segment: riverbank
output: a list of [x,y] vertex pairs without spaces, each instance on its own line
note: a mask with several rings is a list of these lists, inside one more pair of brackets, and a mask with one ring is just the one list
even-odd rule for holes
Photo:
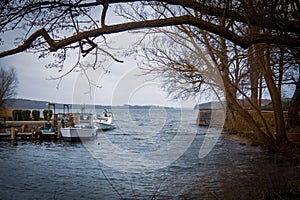
[[[256,149],[260,151],[266,155],[266,156],[270,156],[274,160],[280,165],[289,162],[296,163],[300,163],[300,145],[296,145],[294,144],[288,148],[284,151],[278,152],[273,152],[263,147],[263,145],[256,140],[254,142],[253,139],[252,134],[248,134],[235,132],[223,131],[224,138],[227,140],[233,141],[237,143],[242,147],[244,146],[248,146],[248,148]],[[296,178],[290,178],[286,180],[286,184],[276,191],[269,193],[263,194],[263,199],[298,199],[300,194],[300,179],[295,177]],[[274,183],[275,186],[278,183]]]
[[[251,146],[264,146],[264,144],[259,137],[253,130],[253,129],[238,113],[234,112],[231,118],[229,112],[224,125],[224,130],[229,134],[234,135],[238,135],[238,136],[247,140]],[[300,128],[296,129],[286,129],[286,135],[287,137],[286,144],[282,146],[282,148],[276,151],[281,154],[285,154],[291,159],[300,160]],[[253,110],[248,110],[249,115],[254,119],[257,125],[263,132],[267,132],[273,134],[273,137],[276,137],[276,126],[274,118],[274,112],[267,110],[263,110],[260,114]],[[285,124],[287,124],[288,112],[284,111]],[[300,112],[299,115],[300,118]]]
[[[300,161],[300,130],[298,129],[292,129],[294,130],[289,130],[287,134],[288,136],[288,140],[286,146],[277,152],[268,149],[264,149],[269,153],[273,154],[275,153],[286,158],[290,160],[299,161]],[[240,132],[233,130],[228,130],[223,132],[224,136],[229,139],[239,141],[240,145],[244,145],[256,147],[264,148],[264,144],[260,141],[259,140],[252,131],[240,131]]]

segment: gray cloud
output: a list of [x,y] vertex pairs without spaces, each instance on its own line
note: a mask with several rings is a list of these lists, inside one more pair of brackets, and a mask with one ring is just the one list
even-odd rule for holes
[[[114,101],[119,104],[149,104],[171,106],[177,106],[180,104],[175,101],[171,101],[161,89],[157,80],[154,85],[146,85],[142,87],[138,85],[131,86],[130,90],[132,90],[130,97],[117,101],[113,100],[116,88],[122,79],[133,69],[137,70],[136,60],[131,57],[121,57],[120,59],[124,60],[124,63],[118,63],[109,61],[102,64],[105,66],[111,65],[108,69],[110,73],[105,74],[102,68],[95,70],[88,70],[89,78],[102,88],[92,88],[92,94],[89,94],[89,84],[83,75],[79,72],[74,72],[64,77],[57,88],[59,81],[57,80],[46,80],[52,77],[58,77],[69,70],[76,63],[76,51],[68,59],[65,64],[64,68],[62,72],[58,72],[58,69],[46,69],[45,65],[54,60],[48,59],[38,59],[38,55],[35,54],[23,53],[0,59],[0,66],[14,67],[17,72],[19,82],[18,93],[17,97],[22,98],[41,100],[45,100],[50,102],[73,103],[90,103],[110,105]],[[116,47],[116,51],[125,50],[136,39],[130,34],[125,33],[121,34],[117,34],[110,37],[115,41],[110,44]],[[187,106],[191,107],[196,103],[193,101],[185,102]],[[147,80],[147,77],[140,77],[136,79],[142,79]],[[125,88],[127,84],[126,80],[120,84],[124,84]],[[7,45],[1,47],[0,50],[8,47]],[[136,77],[132,77],[133,81]]]

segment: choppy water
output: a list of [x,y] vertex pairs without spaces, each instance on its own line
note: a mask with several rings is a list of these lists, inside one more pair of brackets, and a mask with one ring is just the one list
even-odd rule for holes
[[[196,113],[192,111],[158,110],[147,110],[116,111],[115,117],[118,128],[109,132],[100,133],[96,140],[85,143],[47,142],[19,142],[14,145],[7,142],[0,142],[0,199],[264,199],[286,189],[291,184],[300,180],[300,163],[288,161],[281,157],[268,154],[258,147],[240,145],[239,141],[223,135],[219,137],[209,154],[203,158],[199,158],[199,151],[207,134],[207,128],[195,126]],[[166,153],[155,153],[169,145],[177,144],[175,140],[182,140],[182,144],[188,148],[177,146]],[[168,159],[173,156],[178,156],[176,160],[168,164]],[[179,155],[182,149],[186,150]],[[119,149],[110,148],[113,146]],[[101,155],[104,151],[106,155]]]

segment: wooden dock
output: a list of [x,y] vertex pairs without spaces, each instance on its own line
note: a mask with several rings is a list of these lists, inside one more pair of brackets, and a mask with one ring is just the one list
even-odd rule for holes
[[0,133],[0,140],[60,140],[61,138],[60,134],[59,134],[55,132],[44,132],[40,131],[42,132],[33,132],[9,133]]
[[8,137],[10,140],[11,134],[9,133],[0,133],[0,139],[6,139],[7,141]]
[[27,122],[21,121],[23,122],[18,121],[20,122],[7,122],[5,127],[3,127],[7,130],[4,132],[0,133],[0,140],[59,140],[61,139],[61,135],[59,131],[56,132],[48,130],[43,130],[43,123],[45,122]]

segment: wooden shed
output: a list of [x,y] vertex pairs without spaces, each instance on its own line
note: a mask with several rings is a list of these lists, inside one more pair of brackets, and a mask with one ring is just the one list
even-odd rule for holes
[[197,124],[197,125],[202,126],[216,125],[221,124],[225,116],[225,111],[223,106],[224,102],[222,103],[223,102],[211,101],[213,102],[208,102],[199,104],[195,106],[195,109],[198,109]]

